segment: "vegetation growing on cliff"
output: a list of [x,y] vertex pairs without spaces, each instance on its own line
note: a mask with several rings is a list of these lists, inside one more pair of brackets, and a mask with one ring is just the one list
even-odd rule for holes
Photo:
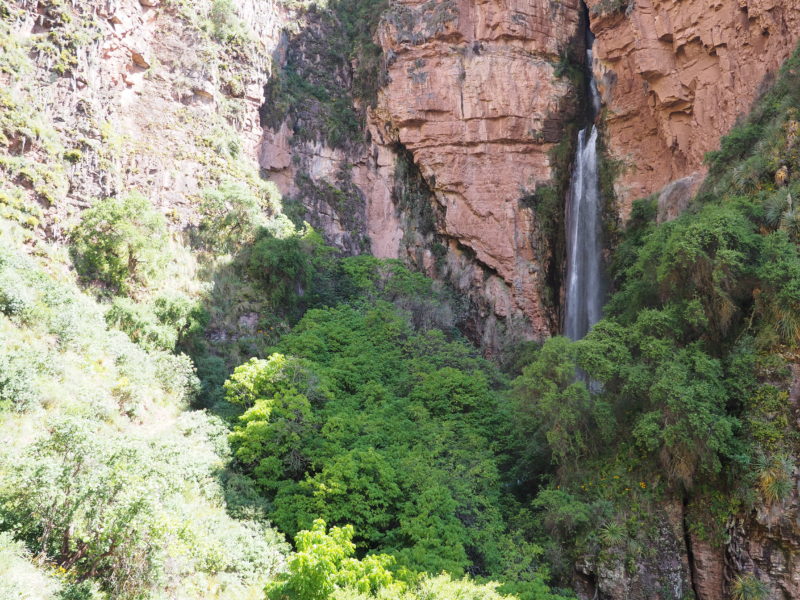
[[[800,256],[794,235],[793,198],[800,165],[796,159],[797,53],[783,69],[776,85],[759,103],[752,116],[723,140],[721,150],[708,155],[712,174],[686,214],[671,222],[656,225],[654,199],[636,202],[628,229],[615,257],[614,280],[616,291],[605,309],[606,315],[582,342],[549,339],[513,385],[521,444],[515,462],[533,497],[545,531],[581,555],[642,557],[646,527],[656,525],[655,501],[678,497],[690,507],[688,523],[692,533],[718,544],[725,537],[727,518],[758,503],[773,504],[787,497],[800,440],[788,414],[789,364],[795,361],[800,334]],[[542,464],[553,463],[554,470],[542,473]],[[539,489],[542,478],[550,475],[552,481]]]
[[303,17],[308,23],[301,32],[294,35],[290,41],[285,65],[268,83],[262,117],[262,122],[277,130],[287,118],[296,139],[300,141],[322,141],[333,148],[346,148],[361,143],[363,136],[363,126],[366,107],[374,103],[383,78],[381,50],[372,40],[382,13],[387,5],[386,0],[333,0],[325,6],[311,4]]

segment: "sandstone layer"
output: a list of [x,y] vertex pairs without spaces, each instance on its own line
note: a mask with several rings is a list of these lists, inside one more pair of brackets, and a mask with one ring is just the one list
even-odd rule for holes
[[606,0],[586,0],[590,10],[591,29],[596,36],[594,71],[607,113],[605,118],[608,147],[612,156],[624,162],[624,171],[615,183],[623,219],[628,216],[632,200],[654,193],[672,181],[697,173],[704,174],[703,158],[706,152],[718,148],[720,138],[742,117],[748,113],[756,97],[765,90],[780,66],[793,50],[800,36],[800,0],[631,0],[627,2],[610,2]]
[[[383,144],[399,144],[410,151],[440,206],[437,233],[445,238],[451,274],[455,286],[481,304],[482,320],[516,321],[528,335],[542,339],[557,329],[556,312],[544,302],[548,256],[547,244],[537,244],[538,226],[534,211],[519,201],[540,186],[553,183],[549,150],[560,140],[574,90],[567,79],[555,77],[560,54],[579,36],[580,6],[577,0],[560,2],[507,0],[480,2],[465,0],[407,0],[394,3],[384,19],[378,35],[387,62],[389,82],[381,91],[378,106],[371,116]],[[493,328],[484,326],[480,336],[486,344]]]

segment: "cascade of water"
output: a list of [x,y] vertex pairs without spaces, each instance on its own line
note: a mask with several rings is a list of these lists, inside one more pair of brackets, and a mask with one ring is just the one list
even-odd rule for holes
[[[571,181],[566,214],[567,234],[567,273],[564,325],[564,334],[572,340],[581,339],[601,317],[604,294],[601,230],[601,211],[598,170],[597,142],[598,132],[596,126],[591,125],[578,133],[578,144]],[[600,110],[600,99],[595,80],[590,78],[590,91],[594,116]],[[586,57],[590,66],[592,58],[591,43]]]
[[589,69],[589,86],[593,112],[593,116],[597,116],[599,114],[601,107],[601,100],[597,84],[593,76],[592,66],[593,64],[593,51],[591,45],[593,43],[590,35],[589,46],[586,52],[587,62]]

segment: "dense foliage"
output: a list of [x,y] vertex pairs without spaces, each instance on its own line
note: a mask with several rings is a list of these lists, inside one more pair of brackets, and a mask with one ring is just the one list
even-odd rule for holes
[[616,291],[605,309],[606,317],[579,343],[557,338],[547,341],[512,387],[517,404],[518,448],[515,463],[540,514],[545,531],[576,553],[609,551],[635,557],[642,554],[645,528],[658,520],[653,501],[677,497],[690,507],[691,531],[716,543],[725,537],[724,526],[731,515],[758,502],[774,504],[787,496],[798,450],[796,429],[790,425],[786,400],[789,389],[787,361],[795,361],[800,334],[800,260],[794,228],[794,196],[800,188],[800,164],[796,151],[798,126],[794,109],[800,100],[796,54],[785,67],[777,84],[762,100],[752,117],[723,140],[722,149],[709,155],[711,174],[695,203],[681,218],[656,225],[654,199],[637,201],[627,233],[615,256],[614,279]]
[[[518,508],[511,497],[503,497],[500,470],[506,426],[503,376],[458,338],[434,328],[452,321],[430,282],[395,263],[364,257],[338,260],[338,296],[351,299],[333,308],[310,309],[265,359],[253,359],[238,367],[225,385],[226,401],[244,408],[230,439],[238,464],[270,502],[269,517],[290,536],[313,525],[317,536],[324,534],[316,520],[355,527],[353,540],[360,553],[369,552],[370,568],[382,565],[393,572],[493,575],[518,584],[514,591],[527,599],[550,597],[536,547],[525,543],[523,534],[510,527],[506,518]],[[303,263],[302,253],[292,244],[287,251]],[[315,261],[313,250],[305,255],[306,266]],[[387,553],[386,560],[371,552]],[[275,261],[273,269],[284,269]],[[520,547],[528,549],[521,558]]]
[[[50,598],[58,592],[66,599],[155,598],[170,588],[189,598],[242,598],[258,589],[285,565],[286,544],[256,511],[239,511],[237,520],[226,513],[224,500],[247,492],[247,487],[219,479],[219,471],[231,458],[223,422],[202,412],[180,414],[198,388],[190,358],[172,352],[170,336],[158,343],[145,336],[136,345],[123,333],[107,328],[105,318],[118,304],[107,309],[79,291],[42,244],[39,249],[44,258],[37,259],[20,250],[18,226],[5,230],[0,252],[0,418],[5,446],[0,457],[0,569],[14,569],[13,577],[2,576],[2,591],[37,594],[30,598]],[[173,302],[155,301],[165,327],[178,328],[185,312]],[[41,571],[29,562],[30,553],[53,570]]]
[[86,281],[97,282],[112,293],[126,293],[137,285],[144,285],[157,275],[166,262],[165,250],[167,238],[166,224],[162,215],[155,211],[147,199],[135,194],[123,198],[117,197],[102,200],[86,211],[72,235],[76,269]]

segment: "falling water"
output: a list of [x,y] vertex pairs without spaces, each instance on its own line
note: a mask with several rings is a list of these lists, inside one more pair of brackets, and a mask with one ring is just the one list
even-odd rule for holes
[[[567,233],[567,274],[564,328],[564,334],[572,340],[581,339],[601,317],[604,293],[601,234],[601,212],[598,171],[597,141],[598,133],[596,126],[592,125],[580,131],[574,169],[572,174],[566,215]],[[600,110],[600,99],[595,80],[590,76],[590,90],[594,117]],[[592,64],[591,40],[589,40],[587,55],[588,65]]]

